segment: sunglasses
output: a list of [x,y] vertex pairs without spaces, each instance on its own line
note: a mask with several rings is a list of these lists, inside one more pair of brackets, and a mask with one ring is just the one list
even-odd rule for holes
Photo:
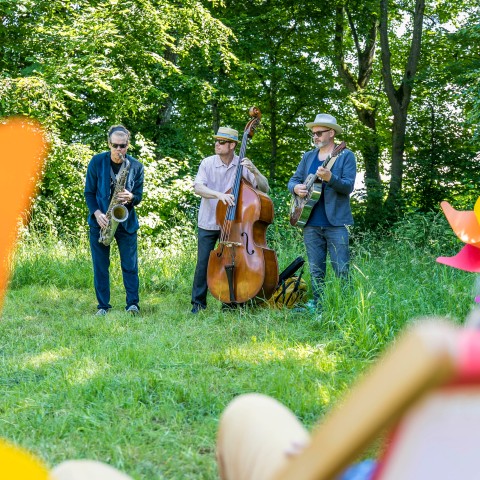
[[312,137],[321,137],[321,136],[323,133],[331,131],[331,129],[326,130],[313,132],[311,134]]
[[110,146],[114,149],[120,148],[122,149],[127,147],[129,145],[126,143],[119,144],[115,143],[111,143]]
[[231,141],[225,140],[215,140],[215,143],[217,143],[221,145],[223,145],[227,143],[232,143]]

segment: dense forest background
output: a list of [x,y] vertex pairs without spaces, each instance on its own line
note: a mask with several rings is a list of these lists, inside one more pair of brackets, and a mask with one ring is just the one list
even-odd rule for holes
[[345,130],[343,138],[357,155],[360,183],[354,194],[354,217],[361,228],[375,229],[388,226],[410,212],[426,213],[437,210],[440,200],[449,200],[460,208],[471,208],[478,195],[480,172],[480,8],[464,0],[438,2],[426,0],[336,0],[327,3],[292,0],[208,1],[176,0],[0,0],[0,116],[25,115],[38,119],[47,131],[51,148],[32,213],[31,227],[59,235],[76,235],[87,226],[83,190],[86,167],[93,153],[107,149],[106,132],[111,124],[123,123],[133,134],[131,153],[144,163],[146,175],[145,198],[139,209],[144,236],[166,243],[194,232],[198,201],[190,186],[202,158],[213,153],[212,133],[221,125],[242,130],[248,120],[248,108],[255,104],[262,112],[262,126],[249,144],[247,154],[269,178],[279,226],[287,223],[289,196],[285,185],[303,154],[311,145],[305,123],[321,112],[334,114]]

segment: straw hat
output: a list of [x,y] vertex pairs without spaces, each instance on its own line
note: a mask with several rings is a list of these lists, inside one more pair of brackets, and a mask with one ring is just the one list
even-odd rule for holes
[[331,115],[327,114],[317,114],[313,122],[306,123],[306,125],[309,129],[315,126],[322,126],[330,128],[335,130],[339,134],[343,133],[343,129],[337,124],[336,118]]
[[233,141],[238,142],[238,131],[230,128],[224,127],[219,127],[217,134],[213,136],[216,139],[220,139]]

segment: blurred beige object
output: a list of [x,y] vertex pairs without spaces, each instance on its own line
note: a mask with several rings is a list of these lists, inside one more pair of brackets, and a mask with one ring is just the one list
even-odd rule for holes
[[87,460],[70,460],[61,463],[52,470],[51,473],[52,480],[133,480],[131,477],[106,464],[97,461]]
[[[480,457],[475,450],[480,441],[480,331],[461,329],[441,319],[432,319],[419,322],[407,330],[372,368],[369,374],[359,380],[341,403],[336,406],[313,431],[304,449],[296,455],[288,455],[285,445],[296,443],[301,424],[285,406],[288,415],[281,414],[281,409],[273,406],[271,419],[268,407],[264,407],[261,414],[250,411],[257,408],[251,395],[239,396],[226,410],[220,422],[217,453],[221,478],[227,480],[318,480],[333,479],[358,459],[362,451],[383,431],[395,427],[385,455],[380,460],[376,480],[478,478],[480,470]],[[238,419],[232,418],[232,411],[238,412]],[[279,403],[266,397],[272,405]]]

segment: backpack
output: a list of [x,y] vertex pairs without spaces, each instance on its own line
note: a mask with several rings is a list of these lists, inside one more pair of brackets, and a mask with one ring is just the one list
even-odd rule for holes
[[[284,271],[280,273],[278,286],[271,297],[268,302],[272,308],[283,308],[281,307],[293,308],[298,303],[302,303],[305,301],[308,291],[308,286],[302,277],[303,273],[303,265],[306,261],[301,257],[297,257]],[[296,271],[301,267],[302,267],[299,274],[295,275]]]

